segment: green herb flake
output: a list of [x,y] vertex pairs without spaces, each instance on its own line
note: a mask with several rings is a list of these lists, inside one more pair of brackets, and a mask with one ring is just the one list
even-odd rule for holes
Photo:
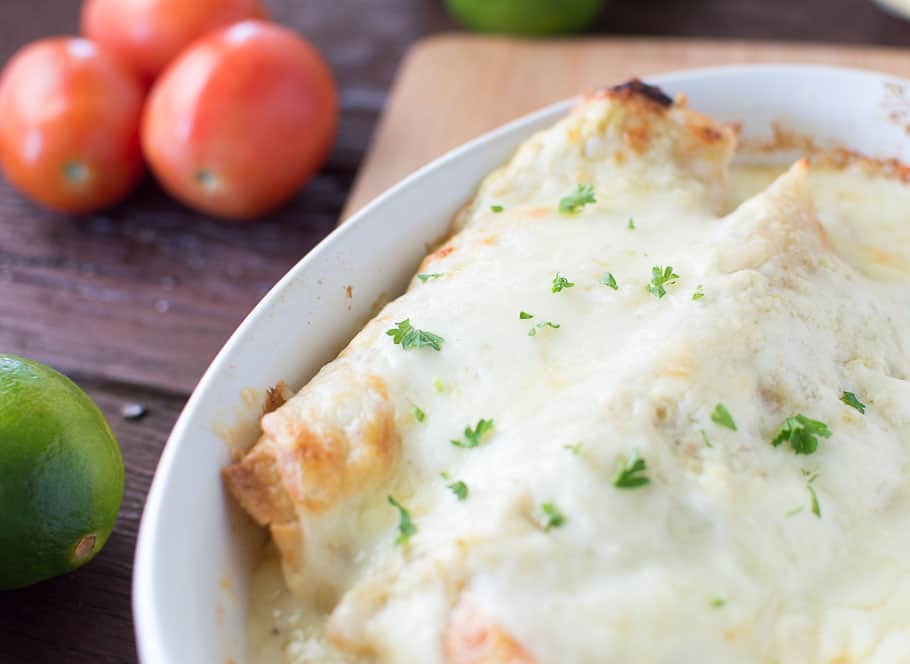
[[670,285],[674,284],[676,280],[680,278],[679,275],[673,272],[673,268],[670,266],[663,268],[659,266],[653,266],[651,271],[652,277],[650,282],[646,287],[649,292],[659,298],[663,298],[666,294],[665,285]]
[[441,471],[440,474],[441,478],[448,481],[450,478],[451,480],[449,473],[446,471]]
[[817,518],[821,518],[821,513],[820,506],[816,492],[814,488],[810,482],[807,487],[811,497],[811,511]]
[[719,595],[713,595],[710,599],[710,606],[716,609],[723,608],[727,603],[727,599]]
[[634,451],[630,458],[620,457],[617,471],[613,479],[613,485],[618,488],[636,488],[650,484],[650,479],[644,474],[647,470],[645,460],[639,457],[638,452]]
[[633,217],[628,218],[627,227],[630,230],[635,230],[636,228],[635,222]]
[[717,403],[710,417],[713,422],[719,425],[727,428],[733,431],[737,430],[735,423],[728,409],[722,403]]
[[413,415],[416,421],[421,423],[425,421],[426,415],[424,411],[419,407],[417,405],[413,405]]
[[702,439],[706,447],[710,448],[714,448],[708,437],[704,429],[700,431]]
[[592,185],[588,184],[578,184],[575,192],[560,199],[559,204],[559,212],[563,214],[570,215],[578,214],[585,205],[597,203],[594,193]]
[[561,274],[557,273],[553,280],[551,289],[552,293],[558,293],[565,289],[570,288],[575,286],[574,282],[570,282],[566,277],[561,276]]
[[429,280],[433,279],[437,279],[443,276],[443,273],[425,273],[416,275],[421,282],[425,283]]
[[393,343],[400,344],[403,350],[414,348],[428,347],[437,351],[441,351],[441,345],[444,340],[442,337],[426,330],[422,330],[412,327],[409,319],[396,323],[397,327],[387,330],[386,334],[393,338]]
[[[532,326],[527,335],[532,337],[537,335],[537,330],[545,328],[559,329],[561,325],[548,321],[546,322],[542,322]],[[519,315],[519,319],[524,320],[534,319],[534,315],[524,311],[520,311]]]
[[442,379],[438,377],[434,377],[433,382],[433,388],[436,393],[442,393],[446,391],[446,386]]
[[811,511],[817,518],[821,518],[821,512],[820,505],[816,491],[814,487],[814,482],[817,478],[819,474],[803,469],[800,471],[806,479],[806,487],[811,499]]
[[467,499],[469,492],[468,486],[462,481],[457,481],[452,483],[447,485],[447,486],[457,498],[459,501],[463,501]]
[[553,502],[549,502],[541,504],[541,511],[544,517],[543,522],[544,530],[547,531],[563,526],[566,521],[565,517]]
[[562,325],[548,321],[537,324],[529,330],[528,335],[529,336],[533,337],[537,335],[537,330],[545,328],[559,329]]
[[784,514],[788,518],[792,517],[802,512],[803,508],[803,506],[796,506]]
[[389,504],[397,509],[399,516],[399,521],[398,530],[399,534],[395,541],[396,545],[407,545],[411,537],[417,533],[417,526],[412,522],[410,514],[407,509],[402,506],[392,495],[387,496]]
[[858,410],[861,414],[865,414],[866,404],[862,403],[853,392],[844,391],[840,399],[844,404]]
[[692,301],[698,301],[704,297],[703,286],[700,284],[698,284],[695,291],[692,295]]
[[571,452],[576,455],[580,455],[582,451],[583,445],[582,441],[574,444],[565,444],[563,447]]
[[801,414],[786,419],[771,442],[775,448],[787,440],[796,454],[813,454],[818,448],[818,437],[829,438],[832,434],[827,425],[822,422],[808,418]]
[[616,280],[613,274],[609,272],[605,272],[599,283],[608,287],[614,290],[618,290],[618,285]]
[[493,420],[480,419],[473,430],[469,427],[464,428],[464,441],[460,440],[450,440],[451,444],[463,448],[474,448],[479,446],[482,438],[492,430],[494,425]]
[[494,213],[498,214],[503,212],[505,208],[501,205],[497,205],[495,204],[490,206],[490,210]]

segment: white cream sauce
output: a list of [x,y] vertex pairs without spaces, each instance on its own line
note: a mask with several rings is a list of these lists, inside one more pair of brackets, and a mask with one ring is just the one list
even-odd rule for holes
[[[814,250],[798,223],[775,230],[764,248],[762,215],[796,215],[787,197],[767,196],[722,219],[711,212],[699,187],[668,174],[641,184],[594,178],[598,201],[573,218],[539,210],[545,200],[551,209],[574,176],[557,179],[553,191],[525,194],[519,177],[509,190],[488,187],[479,200],[477,228],[457,251],[427,269],[445,276],[412,286],[411,296],[391,303],[372,326],[377,337],[402,318],[444,337],[443,351],[403,351],[389,342],[370,347],[369,331],[360,360],[387,377],[403,435],[404,458],[392,483],[355,518],[357,577],[332,619],[335,630],[367,640],[385,662],[438,662],[452,585],[465,584],[463,595],[544,662],[767,663],[787,664],[910,661],[910,446],[910,362],[906,347],[910,333],[910,187],[849,169],[811,172],[810,189],[830,246],[808,272],[802,264]],[[277,559],[271,552],[253,574],[248,638],[253,664],[355,662],[332,648],[325,636],[326,613],[288,592]],[[826,422],[833,433],[812,456],[768,444],[784,417],[798,413]],[[731,171],[727,210],[769,186],[781,169],[740,166]],[[646,460],[650,486],[622,491],[611,483],[619,457],[635,451]],[[419,530],[407,550],[394,546],[398,516],[384,501],[387,492],[407,506]],[[482,417],[495,420],[494,432],[476,449],[459,449],[448,442]],[[672,266],[680,277],[660,300],[645,289],[653,265]],[[539,525],[544,502],[555,503],[566,524],[545,532]],[[711,420],[716,403],[723,403],[735,419],[736,432]],[[864,416],[839,401],[843,390],[854,391],[869,408]],[[469,499],[457,501],[440,472],[469,485]],[[815,517],[802,468],[814,473],[821,518]],[[576,285],[554,295],[550,284],[558,271]],[[533,324],[547,321],[561,325],[527,336]],[[619,282],[615,291],[599,283],[606,270]],[[414,404],[427,414],[423,424],[412,418]],[[506,208],[500,215],[487,210],[494,202]],[[520,309],[536,317],[520,321]]]

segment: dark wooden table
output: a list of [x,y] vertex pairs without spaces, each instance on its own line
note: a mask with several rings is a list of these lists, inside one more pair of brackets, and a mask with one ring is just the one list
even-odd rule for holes
[[[0,596],[0,662],[131,662],[136,660],[130,605],[131,570],[137,528],[148,488],[164,442],[189,393],[223,342],[268,288],[334,226],[402,55],[414,41],[425,35],[455,28],[438,0],[270,0],[273,16],[311,39],[328,59],[342,88],[342,115],[338,142],[328,165],[287,207],[252,225],[234,226],[207,219],[166,198],[150,178],[128,201],[106,214],[70,219],[35,208],[0,180],[0,352],[20,353],[46,362],[69,374],[94,397],[110,420],[123,448],[127,472],[126,494],[118,523],[104,551],[87,567],[71,575]],[[869,0],[688,0],[613,0],[594,30],[609,33],[805,40],[910,46],[910,25],[879,10]],[[78,0],[7,0],[0,4],[0,63],[25,43],[42,36],[76,32]],[[123,403],[140,402],[149,409],[146,418],[129,422],[119,414]]]

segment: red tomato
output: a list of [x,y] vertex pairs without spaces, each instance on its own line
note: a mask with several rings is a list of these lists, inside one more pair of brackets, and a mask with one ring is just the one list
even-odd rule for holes
[[50,208],[69,213],[85,213],[97,210],[119,201],[135,186],[143,171],[139,135],[144,89],[134,73],[90,41],[79,38],[53,38],[40,41],[24,48],[11,59],[0,76],[0,167],[10,182],[36,201]]
[[147,103],[142,132],[143,149],[149,164],[165,188],[187,204],[212,215],[239,220],[257,217],[290,199],[324,162],[334,140],[337,118],[337,91],[330,71],[316,51],[296,33],[276,25],[258,21],[245,21],[204,38],[181,55],[156,83]]
[[116,55],[149,81],[155,78],[182,50],[204,34],[245,19],[267,17],[260,0],[86,0],[82,12],[82,30],[85,35]]

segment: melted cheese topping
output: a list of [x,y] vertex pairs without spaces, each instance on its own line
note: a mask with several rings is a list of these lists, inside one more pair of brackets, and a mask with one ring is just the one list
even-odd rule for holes
[[[807,172],[801,162],[776,179],[765,169],[737,169],[725,186],[723,152],[679,161],[667,158],[678,142],[639,155],[610,140],[608,110],[597,106],[531,140],[509,165],[489,178],[461,220],[464,229],[420,268],[442,277],[414,282],[406,295],[384,308],[337,361],[383,378],[400,440],[400,458],[379,485],[315,516],[302,517],[302,566],[285,565],[289,592],[272,557],[254,575],[250,627],[252,662],[538,663],[553,662],[744,662],[789,664],[910,661],[910,599],[908,454],[910,414],[907,277],[910,258],[910,190],[901,183],[854,170]],[[825,422],[833,433],[809,456],[769,444],[785,419],[798,413]],[[396,346],[384,332],[403,319],[445,338],[440,352]],[[647,486],[623,489],[613,485],[618,463],[636,453],[646,462]],[[558,213],[558,202],[581,182],[592,184],[598,201],[571,216]],[[389,494],[407,508],[418,530],[406,546],[395,545],[399,515],[386,501]],[[647,290],[653,266],[671,266],[679,276],[660,299]],[[493,430],[473,449],[451,445],[482,418],[494,420]],[[564,524],[548,529],[542,505],[550,503],[564,516]],[[719,402],[732,414],[735,432],[711,419]],[[847,389],[868,406],[865,416],[839,400]],[[575,284],[555,294],[550,287],[557,272]],[[446,485],[464,481],[470,494],[461,502]],[[820,515],[813,514],[807,474],[811,475]],[[615,276],[618,290],[600,283],[605,271]]]

